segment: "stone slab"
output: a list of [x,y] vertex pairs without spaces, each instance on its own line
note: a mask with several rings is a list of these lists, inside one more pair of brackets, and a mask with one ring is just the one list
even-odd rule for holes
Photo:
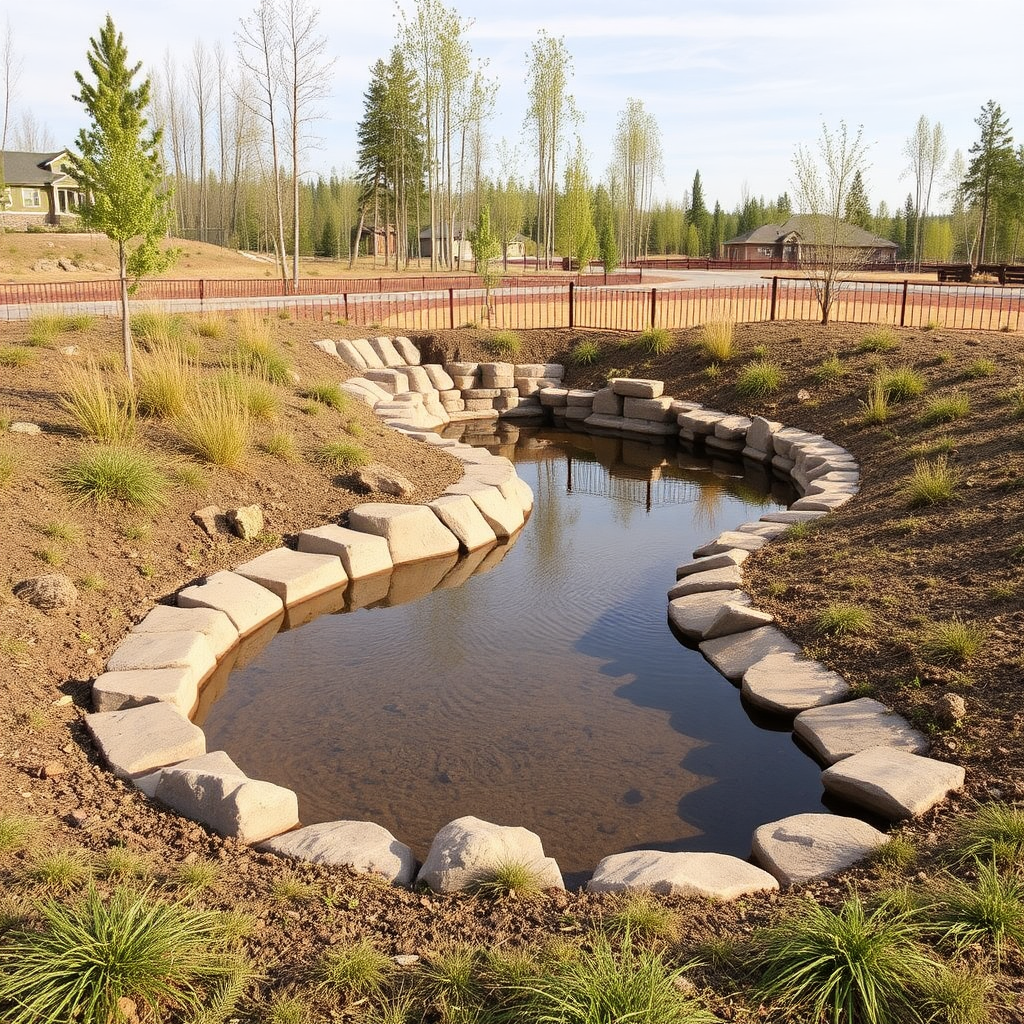
[[467,889],[493,878],[497,869],[511,863],[523,865],[535,873],[541,887],[563,889],[564,885],[559,868],[553,859],[544,856],[540,837],[525,828],[499,825],[466,815],[449,823],[436,836],[416,880],[438,892],[449,892]]
[[746,443],[745,438],[752,421],[747,417],[736,415],[726,415],[714,424],[714,437],[722,441],[741,442],[741,449]]
[[387,541],[382,537],[332,524],[303,531],[298,535],[298,550],[304,552],[336,556],[340,559],[348,579],[357,579],[391,571],[393,563]]
[[404,394],[408,392],[408,378],[398,370],[393,368],[386,369],[369,369],[365,371],[365,378],[376,383],[393,396]]
[[222,836],[235,838],[244,843],[255,843],[294,828],[299,822],[297,798],[294,792],[268,782],[250,779],[222,752],[216,752],[216,756],[199,757],[162,770],[155,788],[155,798],[175,811],[210,828]]
[[625,399],[620,395],[615,394],[611,388],[604,388],[595,392],[592,404],[593,412],[599,414],[621,416],[623,412]]
[[238,642],[238,631],[226,614],[216,609],[199,607],[185,608],[157,603],[143,619],[132,627],[132,633],[155,633],[184,631],[194,631],[204,633],[216,658],[221,657]]
[[822,781],[826,790],[893,821],[922,814],[942,801],[949,793],[960,789],[964,785],[965,773],[962,767],[890,747],[871,747],[850,756],[822,772]]
[[116,711],[86,715],[85,723],[103,757],[117,777],[128,778],[205,753],[205,734],[167,702],[155,702],[137,707]]
[[625,418],[629,418],[662,423],[675,424],[677,414],[672,410],[673,401],[670,396],[663,396],[656,398],[646,398],[624,397],[622,414]]
[[592,413],[584,422],[590,427],[635,434],[665,437],[673,436],[676,432],[675,424],[596,413]]
[[677,567],[676,574],[677,581],[688,575],[726,567],[732,565],[741,566],[750,555],[750,551],[739,549],[728,549],[716,554],[694,559]]
[[346,586],[347,577],[340,558],[335,555],[296,551],[284,546],[264,553],[251,560],[236,567],[238,574],[266,588],[279,597],[287,607],[334,589]]
[[394,565],[423,560],[458,553],[459,541],[438,519],[431,509],[423,505],[400,505],[380,503],[365,503],[350,509],[349,522],[353,529],[386,538]]
[[215,668],[217,659],[206,634],[199,631],[170,631],[166,632],[130,632],[120,642],[107,662],[106,668],[108,672],[119,672],[144,669],[185,668],[192,672],[197,682]]
[[712,629],[718,618],[731,604],[737,607],[751,607],[751,600],[747,594],[733,590],[688,595],[669,601],[668,612],[670,622],[687,639],[696,641],[707,639],[707,632]]
[[820,511],[797,511],[789,509],[777,512],[767,513],[761,517],[760,522],[793,525],[797,523],[814,522],[827,513]]
[[699,650],[723,676],[734,682],[740,681],[747,670],[767,655],[777,652],[799,653],[799,647],[775,626],[767,625],[739,633],[704,641],[699,644]]
[[405,361],[402,355],[397,351],[390,338],[383,336],[368,339],[369,344],[378,355],[384,363],[386,367],[393,368],[400,366],[405,365]]
[[177,603],[181,608],[204,607],[217,609],[225,613],[242,636],[252,632],[282,613],[284,606],[280,598],[265,588],[236,573],[224,570],[206,578],[204,582],[182,589],[177,596]]
[[497,541],[495,531],[490,527],[470,495],[444,494],[427,504],[446,528],[455,535],[463,549],[468,552],[492,545]]
[[524,525],[525,519],[521,496],[514,502],[505,497],[499,489],[481,481],[466,477],[446,488],[445,494],[468,495],[473,500],[486,522],[500,541],[515,534]]
[[359,349],[350,341],[345,340],[339,340],[335,342],[336,353],[345,361],[356,369],[363,370],[370,368]]
[[763,825],[755,830],[752,847],[753,858],[779,881],[782,886],[788,887],[831,876],[847,869],[870,855],[888,840],[885,834],[859,819],[825,813],[806,813],[795,815]]
[[748,669],[743,675],[742,693],[752,705],[774,714],[795,715],[809,709],[844,701],[849,697],[850,687],[846,680],[820,663],[793,653],[776,652],[767,655]]
[[714,434],[716,424],[721,420],[726,418],[728,414],[720,411],[701,408],[677,415],[677,425],[684,430],[689,431],[694,435],[703,436]]
[[422,356],[418,348],[413,344],[409,338],[401,336],[397,336],[392,339],[393,345],[408,365],[419,365],[422,359]]
[[587,887],[589,892],[645,891],[668,896],[695,896],[725,901],[730,901],[758,892],[778,890],[779,882],[771,874],[736,857],[715,853],[670,853],[640,850],[609,856],[600,861]]
[[748,552],[757,551],[768,542],[766,538],[751,534],[747,534],[736,531],[724,531],[717,538],[694,550],[693,555],[698,558],[704,557],[735,549],[744,550]]
[[196,703],[198,696],[198,682],[195,672],[189,667],[104,672],[94,680],[92,690],[92,703],[94,712],[111,712],[161,701],[171,704],[182,717],[188,717]]
[[686,575],[667,592],[670,600],[688,595],[707,592],[736,590],[740,588],[742,583],[742,572],[740,566],[733,564],[727,566]]
[[613,378],[608,382],[611,389],[615,394],[624,397],[629,397],[649,399],[660,398],[664,392],[664,382],[659,380],[636,378]]
[[384,362],[370,344],[367,339],[353,339],[351,342],[352,347],[357,351],[362,358],[366,368],[377,369],[382,369],[386,367]]
[[799,714],[794,721],[794,732],[824,764],[831,765],[864,749],[881,746],[904,750],[916,754],[924,754],[931,748],[927,737],[882,703],[872,698],[864,697],[842,704],[812,708]]
[[397,885],[411,885],[415,874],[416,862],[411,849],[397,840],[390,832],[375,823],[362,821],[332,821],[308,826],[275,837],[260,844],[259,849],[296,860],[347,867],[359,873],[378,875]]

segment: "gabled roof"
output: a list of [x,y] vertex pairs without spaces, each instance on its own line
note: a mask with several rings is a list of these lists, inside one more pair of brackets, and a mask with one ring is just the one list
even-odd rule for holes
[[[751,244],[772,245],[777,244],[790,235],[796,235],[801,242],[814,245],[816,235],[815,224],[819,217],[812,214],[799,214],[791,216],[783,225],[764,225],[747,233],[728,240],[724,244]],[[839,241],[841,245],[853,248],[899,248],[895,242],[875,235],[857,226],[841,221],[839,228]]]
[[45,153],[10,151],[3,151],[3,174],[5,186],[42,186],[51,184],[67,177],[64,172],[53,169],[53,164],[68,153],[65,149],[55,152]]

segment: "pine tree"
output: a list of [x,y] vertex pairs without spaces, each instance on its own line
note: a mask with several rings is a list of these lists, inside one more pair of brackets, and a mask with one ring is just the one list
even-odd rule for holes
[[978,141],[971,146],[969,151],[972,155],[962,187],[963,194],[981,208],[981,218],[978,252],[979,261],[985,261],[991,209],[1003,193],[1012,178],[1015,163],[1009,123],[1000,106],[993,100],[988,100],[975,122],[982,131]]
[[[688,255],[695,256],[701,255],[708,250],[709,236],[709,212],[705,203],[699,169],[694,176],[691,192],[691,201],[687,216],[689,225],[696,229],[698,241],[697,252],[688,251]],[[690,250],[690,236],[688,232],[688,250]]]
[[83,226],[106,234],[117,247],[125,370],[130,380],[134,377],[129,310],[129,276],[133,279],[132,291],[140,277],[163,270],[174,254],[161,251],[157,242],[166,235],[172,217],[171,192],[164,186],[159,154],[161,130],[149,131],[145,111],[150,101],[150,80],[147,76],[136,88],[131,85],[142,64],[129,65],[123,38],[108,15],[97,39],[91,37],[87,60],[95,82],[88,81],[81,72],[74,73],[80,89],[75,99],[84,105],[91,124],[80,130],[68,173],[81,185],[87,198],[81,212]]
[[848,223],[866,230],[872,230],[873,225],[870,204],[863,181],[861,173],[859,169],[855,174],[845,201],[844,219]]

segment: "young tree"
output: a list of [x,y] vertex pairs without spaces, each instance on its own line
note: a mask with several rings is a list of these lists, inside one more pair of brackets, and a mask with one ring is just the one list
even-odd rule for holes
[[620,183],[620,192],[623,204],[620,236],[624,258],[627,263],[647,255],[654,184],[662,170],[662,155],[660,130],[653,115],[644,110],[642,101],[630,98],[624,111],[620,112],[614,142],[615,175]]
[[142,64],[129,65],[123,38],[108,15],[98,37],[91,39],[87,59],[95,82],[88,81],[81,72],[74,73],[80,91],[74,98],[84,106],[91,123],[77,134],[77,152],[72,155],[70,173],[83,188],[86,198],[82,211],[83,226],[103,232],[117,246],[125,369],[131,381],[133,370],[129,309],[129,275],[136,281],[143,275],[160,271],[171,259],[170,254],[161,251],[157,243],[166,233],[171,219],[170,192],[162,186],[163,176],[159,158],[160,129],[149,131],[144,113],[150,101],[150,81],[148,77],[137,87],[131,85]]
[[932,190],[936,175],[940,173],[946,158],[947,150],[944,129],[939,121],[931,126],[926,116],[921,115],[913,133],[905,142],[903,152],[909,162],[904,174],[912,175],[915,183],[914,206],[917,215],[915,221],[912,254],[915,264],[920,262],[922,223],[928,215]]
[[828,324],[833,302],[850,272],[864,263],[864,250],[848,244],[846,227],[843,220],[847,200],[857,173],[865,170],[867,149],[860,127],[852,138],[845,122],[841,122],[838,130],[832,132],[825,124],[815,152],[799,145],[794,156],[794,181],[797,203],[801,212],[809,215],[805,222],[809,237],[805,240],[812,250],[815,265],[810,280],[821,311],[823,324]]
[[859,169],[855,174],[845,201],[844,216],[846,222],[867,230],[873,230],[873,221],[870,204],[863,181],[863,177]]
[[489,208],[484,207],[479,211],[477,228],[467,234],[472,247],[476,274],[481,278],[485,288],[484,319],[490,325],[492,313],[490,299],[492,289],[501,276],[492,266],[492,262],[501,254],[501,242],[498,236],[491,228]]
[[577,137],[575,150],[565,169],[564,189],[559,205],[556,237],[558,250],[575,261],[580,273],[584,272],[597,251],[597,236],[593,221],[593,208],[590,183],[587,172],[586,154],[581,140]]
[[971,159],[962,186],[963,195],[980,207],[980,228],[977,254],[980,262],[985,260],[991,210],[1005,192],[1008,184],[1015,176],[1015,160],[1008,120],[995,100],[989,100],[975,120],[981,131],[981,137],[970,148]]
[[[691,192],[691,200],[687,216],[689,225],[696,230],[697,243],[696,250],[687,253],[692,256],[700,256],[707,252],[709,247],[709,229],[710,215],[704,199],[702,183],[699,170],[696,170],[694,177]],[[688,240],[691,241],[688,231]]]

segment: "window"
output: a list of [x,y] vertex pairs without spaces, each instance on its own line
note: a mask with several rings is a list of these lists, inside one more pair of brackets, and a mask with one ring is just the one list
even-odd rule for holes
[[22,188],[22,206],[27,209],[34,208],[41,208],[42,204],[40,190],[32,188]]
[[765,257],[772,257],[774,254],[774,248],[771,246],[763,246],[758,249],[758,255]]

